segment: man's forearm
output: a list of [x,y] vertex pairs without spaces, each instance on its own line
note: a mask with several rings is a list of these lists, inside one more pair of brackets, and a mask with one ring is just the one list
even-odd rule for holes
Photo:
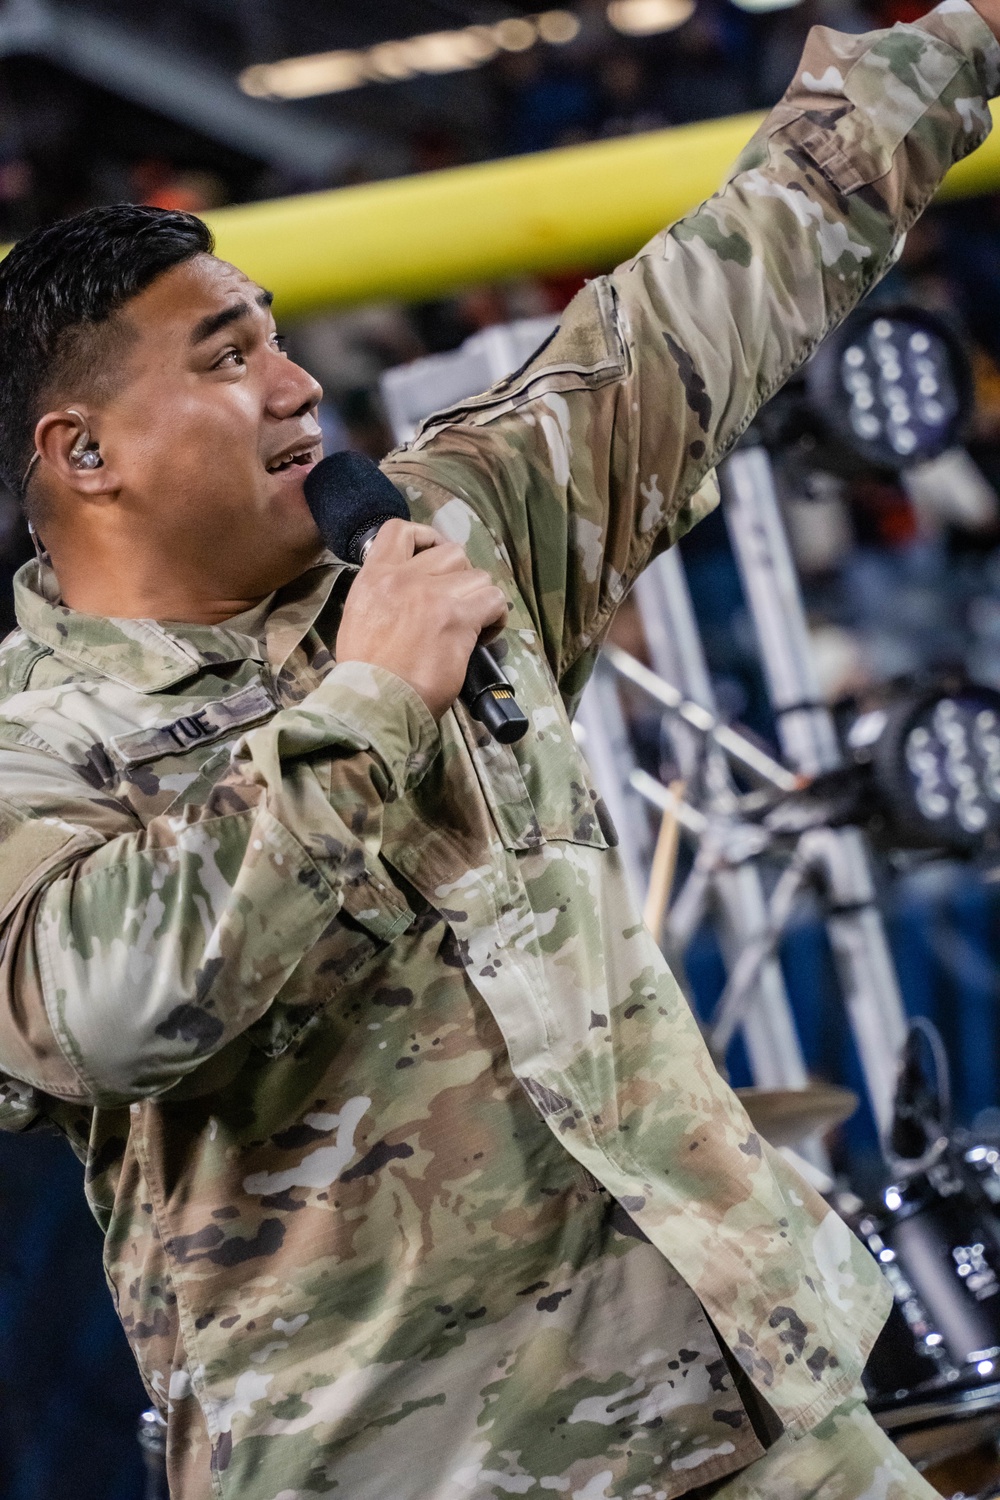
[[[683,248],[660,270],[656,242],[632,265],[644,275],[649,313],[660,321],[683,383],[688,358],[705,385],[696,410],[687,384],[683,456],[671,480],[676,499],[686,497],[721,458],[758,408],[789,376],[892,264],[901,237],[928,204],[949,167],[981,143],[992,125],[986,100],[1000,86],[1000,47],[965,0],[948,0],[918,23],[864,36],[850,36],[815,27],[791,87],[737,161],[725,190],[671,229],[665,239]],[[653,355],[656,342],[647,326],[645,352]]]
[[[414,446],[391,462],[392,474],[418,491],[424,476],[448,495],[462,495],[500,536],[553,668],[569,693],[575,692],[626,587],[665,535],[673,541],[706,512],[711,472],[762,405],[892,264],[900,238],[931,199],[948,168],[982,142],[992,123],[986,101],[1000,81],[1000,46],[966,0],[948,0],[920,23],[859,37],[815,27],[792,85],[742,155],[723,191],[660,235],[606,279],[588,285],[567,309],[558,332],[511,386],[497,390],[496,410],[431,424]],[[489,567],[492,541],[474,560]]]

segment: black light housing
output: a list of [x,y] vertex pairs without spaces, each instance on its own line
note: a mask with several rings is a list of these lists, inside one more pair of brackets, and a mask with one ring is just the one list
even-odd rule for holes
[[848,728],[845,742],[855,763],[869,768],[873,798],[885,815],[892,838],[902,845],[920,848],[942,848],[967,855],[1000,844],[1000,692],[963,680],[903,692],[884,705],[863,711]]
[[804,371],[810,417],[819,429],[824,464],[838,471],[855,473],[862,469],[895,472],[938,456],[958,442],[973,405],[972,370],[959,337],[943,319],[918,307],[873,305],[859,308],[822,344]]

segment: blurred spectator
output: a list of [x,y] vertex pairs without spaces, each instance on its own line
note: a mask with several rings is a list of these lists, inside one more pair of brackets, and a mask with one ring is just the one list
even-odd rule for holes
[[573,55],[568,60],[536,49],[504,58],[497,68],[499,133],[504,154],[521,154],[580,142],[594,135],[598,116],[598,103],[596,82],[592,70],[579,68]]
[[455,133],[439,125],[427,125],[417,130],[411,138],[411,170],[415,173],[445,169],[459,164],[466,159],[463,143]]
[[346,392],[339,405],[340,416],[346,433],[348,447],[378,461],[396,444],[376,390],[366,388],[356,388]]
[[598,75],[598,103],[601,120],[599,133],[604,136],[616,136],[633,134],[662,127],[668,122],[662,111],[653,102],[646,70],[636,50],[618,47],[603,57]]
[[169,162],[156,159],[146,159],[135,164],[131,172],[137,201],[151,206],[200,214],[222,205],[228,201],[229,194],[225,184],[217,173],[205,170],[176,168]]
[[702,0],[690,19],[660,43],[658,50],[662,56],[657,104],[669,122],[678,124],[743,112],[756,102],[753,92],[754,62],[752,52],[753,26],[746,14],[719,0]]

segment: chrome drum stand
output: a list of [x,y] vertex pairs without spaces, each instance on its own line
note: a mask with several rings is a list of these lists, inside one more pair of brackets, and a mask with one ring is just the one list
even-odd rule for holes
[[[737,1028],[742,1029],[755,1085],[775,1089],[805,1088],[807,1073],[776,952],[799,896],[808,885],[819,891],[836,968],[875,1120],[883,1135],[892,1121],[898,1059],[907,1031],[903,1004],[876,894],[865,836],[859,828],[828,826],[821,803],[764,824],[744,817],[728,763],[789,800],[816,777],[841,769],[844,762],[831,713],[821,698],[801,593],[765,448],[751,440],[736,451],[720,469],[724,516],[753,622],[786,765],[778,763],[738,731],[721,724],[678,550],[663,554],[636,583],[636,597],[654,673],[616,646],[610,646],[580,711],[584,746],[612,812],[622,818],[626,860],[636,884],[649,861],[649,835],[629,836],[636,819],[628,788],[662,809],[668,805],[662,787],[627,756],[620,727],[612,738],[611,675],[629,680],[662,706],[674,727],[670,737],[689,793],[679,821],[696,846],[693,866],[668,915],[664,945],[679,958],[708,911],[714,918],[730,978],[710,1023],[709,1040],[721,1063]],[[794,833],[790,857],[769,898],[759,861],[778,857]]]
[[[744,445],[727,460],[720,473],[725,519],[756,631],[781,747],[787,761],[800,774],[809,778],[842,768],[843,760],[832,715],[822,699],[811,649],[801,592],[775,490],[770,458],[762,445]],[[899,1055],[906,1036],[905,1012],[874,886],[864,834],[858,828],[816,826],[802,834],[799,856],[821,882],[826,926],[875,1121],[884,1134],[891,1122]]]

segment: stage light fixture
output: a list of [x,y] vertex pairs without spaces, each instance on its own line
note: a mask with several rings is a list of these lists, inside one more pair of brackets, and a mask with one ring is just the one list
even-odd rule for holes
[[971,407],[971,377],[968,360],[957,336],[944,321],[919,308],[875,308],[858,309],[821,346],[806,369],[806,387],[812,410],[829,440],[853,458],[882,471],[897,471],[937,456],[954,445]]
[[940,683],[899,694],[883,706],[863,712],[848,728],[845,741],[855,763],[869,768],[876,800],[888,818],[891,831],[905,845],[970,853],[1000,838],[1000,694],[989,687],[966,682]]
[[632,36],[642,36],[665,32],[675,29],[688,20],[694,10],[694,0],[612,0],[607,9],[607,17],[611,26],[622,34]]

